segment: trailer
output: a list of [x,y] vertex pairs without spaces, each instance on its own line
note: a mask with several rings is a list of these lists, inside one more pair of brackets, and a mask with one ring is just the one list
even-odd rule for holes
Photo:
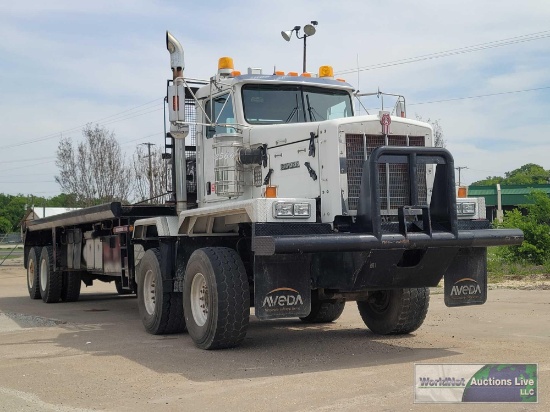
[[167,31],[166,42],[171,59],[172,79],[167,82],[166,100],[170,130],[166,135],[166,159],[171,165],[173,202],[167,205],[124,205],[115,202],[30,222],[25,228],[25,264],[30,297],[49,303],[77,301],[82,283],[90,286],[95,281],[114,281],[120,294],[137,293],[138,310],[146,331],[154,335],[188,331],[196,346],[207,350],[238,346],[245,338],[252,307],[258,320],[294,317],[311,324],[337,321],[348,301],[356,301],[360,316],[373,334],[410,334],[423,324],[429,305],[429,289],[444,279],[445,302],[449,307],[484,304],[487,297],[487,246],[521,244],[524,235],[519,229],[495,229],[467,203],[457,208],[453,157],[447,149],[433,147],[433,131],[429,124],[407,118],[404,98],[399,97],[395,110],[355,116],[352,100],[358,97],[350,84],[334,77],[331,66],[321,66],[317,74],[274,71],[268,75],[250,67],[245,74],[235,70],[231,57],[220,58],[217,73],[206,82],[184,77],[183,46]]

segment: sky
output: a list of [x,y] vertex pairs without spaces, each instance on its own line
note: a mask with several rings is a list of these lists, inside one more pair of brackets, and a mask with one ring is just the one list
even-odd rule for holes
[[[96,122],[114,132],[128,158],[140,143],[150,142],[163,146],[163,100],[167,79],[171,77],[168,52],[165,47],[165,31],[169,29],[185,48],[185,76],[205,80],[216,73],[218,57],[232,56],[236,69],[246,73],[247,67],[260,67],[268,74],[274,69],[301,72],[303,43],[294,37],[287,43],[279,33],[318,20],[317,33],[307,40],[307,71],[317,72],[320,65],[332,65],[336,73],[364,93],[379,90],[406,96],[408,117],[439,120],[447,146],[455,158],[455,166],[468,167],[461,172],[462,185],[509,171],[531,162],[550,170],[550,2],[545,0],[499,1],[460,0],[372,1],[246,1],[96,0],[92,2],[69,0],[31,0],[24,2],[0,1],[0,193],[52,197],[61,191],[54,178],[58,172],[55,164],[56,150],[60,137],[70,137],[75,142],[81,141],[83,125]],[[380,100],[372,98],[362,103],[375,114],[380,106]]]

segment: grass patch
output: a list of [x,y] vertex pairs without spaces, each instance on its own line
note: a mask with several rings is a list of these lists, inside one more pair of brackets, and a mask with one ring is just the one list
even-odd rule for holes
[[20,258],[23,256],[11,255],[10,256],[2,255],[0,253],[0,261],[1,263],[4,259],[7,260]]
[[512,262],[507,262],[498,255],[498,251],[499,247],[488,247],[487,261],[488,281],[490,283],[498,283],[507,280],[518,280],[530,275],[550,274],[550,261],[545,262],[543,265],[535,265],[524,261]]

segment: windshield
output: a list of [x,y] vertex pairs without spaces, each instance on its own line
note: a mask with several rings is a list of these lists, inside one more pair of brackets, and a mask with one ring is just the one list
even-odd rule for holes
[[242,92],[245,120],[251,124],[270,124],[295,123],[327,120],[353,116],[350,94],[344,90],[334,90],[317,87],[290,85],[270,85],[256,84],[258,85],[243,85]]

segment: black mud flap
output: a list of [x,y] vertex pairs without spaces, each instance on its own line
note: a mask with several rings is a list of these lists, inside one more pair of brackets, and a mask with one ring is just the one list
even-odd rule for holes
[[485,303],[487,298],[487,248],[461,248],[444,275],[445,304],[449,307],[472,305],[480,305]]
[[307,255],[276,255],[274,256],[255,256],[254,263],[255,313],[259,319],[267,319],[293,317],[304,317],[310,314],[311,306],[310,259]]

